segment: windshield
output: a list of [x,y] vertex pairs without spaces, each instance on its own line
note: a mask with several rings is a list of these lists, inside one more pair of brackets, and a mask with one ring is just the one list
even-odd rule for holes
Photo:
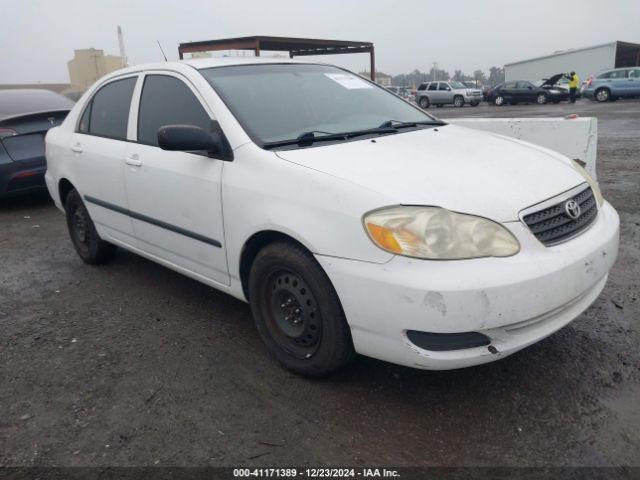
[[465,89],[470,88],[458,81],[452,81],[450,82],[449,82],[452,88],[457,89]]
[[312,132],[319,136],[326,134],[372,129],[388,121],[407,122],[429,122],[435,119],[386,90],[347,71],[331,66],[307,64],[262,64],[207,68],[200,71],[220,96],[254,141],[262,145],[268,143],[294,139],[305,133]]

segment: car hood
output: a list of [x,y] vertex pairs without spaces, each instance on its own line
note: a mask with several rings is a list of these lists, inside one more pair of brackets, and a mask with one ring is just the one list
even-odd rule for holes
[[563,74],[561,73],[552,76],[542,83],[541,87],[552,87],[557,84],[558,81],[562,78]]
[[388,204],[428,205],[444,207],[453,211],[473,214],[504,222],[517,220],[519,211],[578,185],[585,181],[571,165],[569,159],[549,150],[506,137],[452,125],[425,129],[355,141],[294,150],[277,150],[277,155],[283,159],[351,182],[375,191],[387,197]]

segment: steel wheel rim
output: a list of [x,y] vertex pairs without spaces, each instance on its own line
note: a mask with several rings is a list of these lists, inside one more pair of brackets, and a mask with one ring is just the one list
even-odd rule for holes
[[266,303],[266,326],[274,341],[283,349],[296,358],[305,359],[311,357],[319,347],[322,334],[322,327],[321,316],[316,299],[308,285],[300,276],[288,270],[282,269],[275,269],[268,277],[265,283],[266,289],[264,296]]
[[460,98],[456,98],[454,102],[454,104],[456,107],[460,107],[462,106],[462,102]]
[[504,101],[503,97],[497,97],[495,100],[496,105],[502,105],[503,101]]
[[597,95],[598,100],[603,101],[605,101],[608,97],[606,90],[602,90],[598,92]]
[[546,103],[546,99],[545,95],[541,94],[539,96],[538,94],[537,100],[538,104],[542,104]]

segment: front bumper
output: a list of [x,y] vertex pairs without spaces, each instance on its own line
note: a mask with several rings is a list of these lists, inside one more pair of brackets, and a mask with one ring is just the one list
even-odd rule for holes
[[[429,369],[452,369],[485,363],[504,357],[538,341],[563,327],[585,310],[597,297],[603,288],[610,270],[617,256],[619,233],[619,218],[612,206],[605,202],[592,226],[577,237],[556,246],[545,247],[533,236],[525,225],[519,222],[505,224],[519,240],[522,252],[507,258],[489,258],[454,261],[429,261],[397,256],[384,265],[316,255],[334,285],[342,303],[352,334],[355,350],[361,354],[407,366]],[[481,332],[492,340],[489,346],[449,351],[432,351],[421,349],[408,340],[407,329],[435,333]]]

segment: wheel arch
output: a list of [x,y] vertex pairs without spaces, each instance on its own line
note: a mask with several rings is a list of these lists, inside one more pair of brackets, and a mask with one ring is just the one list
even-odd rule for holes
[[69,192],[75,188],[73,184],[66,178],[61,178],[58,183],[58,191],[60,202],[63,208],[64,208],[67,196],[68,196]]
[[286,233],[276,230],[261,230],[251,235],[244,243],[240,252],[239,267],[239,276],[241,283],[243,293],[247,302],[249,299],[249,276],[253,262],[260,251],[268,245],[277,242],[282,242],[294,244],[299,246],[313,255],[312,249],[302,241]]

